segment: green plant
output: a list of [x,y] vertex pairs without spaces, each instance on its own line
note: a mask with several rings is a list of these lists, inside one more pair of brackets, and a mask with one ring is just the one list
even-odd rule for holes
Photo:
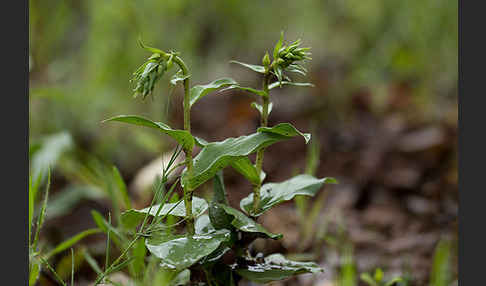
[[[266,176],[263,170],[264,152],[272,144],[302,135],[306,143],[310,141],[310,134],[300,132],[289,123],[281,123],[269,128],[268,118],[273,106],[270,95],[272,89],[286,85],[303,86],[313,86],[308,83],[297,83],[290,80],[286,73],[306,74],[306,70],[300,63],[310,58],[309,48],[302,48],[300,39],[286,46],[282,35],[273,50],[272,61],[267,51],[262,60],[262,65],[255,65],[232,61],[262,75],[263,81],[261,90],[242,86],[232,79],[225,77],[204,85],[190,86],[191,73],[178,53],[162,51],[145,45],[140,41],[141,46],[152,53],[146,62],[136,70],[132,79],[136,83],[134,96],[145,98],[152,94],[157,81],[174,66],[178,69],[169,82],[173,85],[182,83],[184,90],[183,108],[184,112],[184,130],[174,129],[165,124],[137,116],[127,115],[115,116],[103,122],[116,121],[157,129],[176,140],[185,155],[184,171],[167,192],[161,191],[167,182],[167,174],[179,166],[165,166],[160,185],[149,207],[141,210],[130,209],[121,214],[120,222],[125,232],[113,237],[129,235],[133,238],[122,244],[122,254],[109,265],[99,274],[95,284],[100,283],[108,274],[129,264],[133,257],[129,253],[142,240],[151,255],[160,260],[160,267],[173,278],[189,277],[192,282],[203,282],[209,285],[235,285],[242,277],[261,284],[303,273],[316,273],[322,270],[316,263],[291,261],[280,254],[274,254],[264,257],[260,254],[252,257],[247,247],[257,238],[280,239],[283,235],[271,233],[257,222],[259,216],[274,206],[292,199],[297,195],[314,196],[324,184],[337,183],[334,178],[327,177],[320,179],[307,174],[295,176],[283,182],[262,184]],[[255,133],[218,142],[208,142],[191,134],[190,111],[196,102],[210,93],[224,88],[243,90],[256,96],[259,101],[251,104],[261,114],[261,124]],[[253,192],[240,201],[241,211],[229,206],[224,182],[223,169],[228,166],[232,167],[253,184]],[[209,180],[213,180],[213,200],[209,202],[193,195],[197,188]],[[183,189],[183,199],[176,203],[166,203],[169,196],[179,182]],[[185,224],[185,233],[178,233],[174,225],[167,225],[167,216],[180,217]],[[97,215],[100,228],[104,224],[108,236],[119,231],[110,228],[111,224]],[[193,158],[193,149],[197,145],[203,149]],[[254,165],[248,156],[256,152],[256,159]],[[154,204],[163,193],[164,197],[159,204]]]
[[436,247],[434,252],[432,268],[431,267],[429,286],[443,286],[450,285],[452,281],[451,261],[452,251],[452,241],[445,239],[441,239],[438,243]]
[[376,268],[373,276],[372,276],[368,273],[362,273],[360,276],[361,280],[365,282],[367,285],[372,286],[385,286],[400,285],[398,284],[404,280],[400,277],[396,277],[391,279],[387,281],[384,280],[384,274],[381,268]]

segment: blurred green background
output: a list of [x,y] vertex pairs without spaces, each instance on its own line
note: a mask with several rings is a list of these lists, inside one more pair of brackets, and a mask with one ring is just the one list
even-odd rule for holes
[[[347,180],[360,193],[367,193],[370,185],[378,188],[408,190],[407,196],[423,200],[407,210],[409,219],[424,220],[417,206],[426,201],[440,206],[436,209],[423,206],[431,215],[429,228],[440,234],[443,229],[454,230],[457,181],[456,150],[458,55],[458,2],[450,0],[303,0],[299,1],[215,0],[211,1],[165,0],[130,1],[126,0],[29,0],[29,138],[32,172],[39,172],[51,164],[54,168],[51,218],[65,216],[75,209],[81,198],[99,201],[103,196],[85,186],[104,188],[105,165],[116,164],[127,183],[131,182],[139,170],[175,145],[157,132],[115,124],[101,124],[102,120],[118,114],[137,114],[178,127],[182,126],[180,89],[170,92],[167,75],[156,87],[155,96],[144,101],[132,97],[131,73],[150,55],[137,44],[139,36],[150,46],[180,52],[192,72],[192,84],[205,83],[220,77],[229,76],[250,86],[261,86],[259,77],[228,62],[233,59],[258,64],[266,50],[271,50],[283,30],[288,41],[302,38],[304,46],[312,47],[312,61],[306,64],[310,81],[317,86],[312,89],[284,89],[275,91],[276,106],[270,119],[271,123],[282,121],[296,122],[300,130],[312,130],[322,142],[320,175],[338,176],[346,188]],[[204,99],[193,111],[193,133],[211,141],[253,132],[258,119],[242,96],[217,97]],[[432,127],[412,138],[412,147],[400,151],[378,144],[385,130],[399,130],[400,135],[424,127]],[[282,179],[296,169],[294,165],[279,173],[279,152],[295,152],[296,163],[303,167],[306,149],[282,147],[266,158],[268,170],[277,172],[274,178]],[[76,224],[63,224],[49,236],[58,240],[93,224],[88,212],[81,213]],[[373,199],[363,195],[350,207],[359,217]],[[419,174],[416,184],[396,183],[414,170]],[[229,181],[241,198],[249,190],[236,179]],[[376,171],[373,159],[389,156],[395,156]],[[392,175],[392,184],[378,174],[384,170]],[[396,166],[406,168],[409,173],[391,173]],[[433,247],[426,246],[425,258],[431,259]],[[75,150],[67,160],[59,160],[68,150]],[[414,145],[427,150],[411,154]],[[404,196],[393,193],[392,197],[401,200]],[[423,264],[416,264],[415,270],[424,268]]]

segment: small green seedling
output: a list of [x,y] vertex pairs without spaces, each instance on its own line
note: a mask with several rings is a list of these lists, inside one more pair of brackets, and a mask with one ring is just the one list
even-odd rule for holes
[[399,285],[398,283],[402,282],[404,280],[400,277],[396,277],[391,279],[387,281],[384,280],[384,274],[380,267],[375,270],[375,272],[373,276],[372,276],[368,273],[362,273],[360,276],[361,280],[365,282],[367,285],[372,286],[390,286]]
[[[336,180],[330,177],[318,178],[308,174],[297,175],[282,182],[263,183],[266,175],[262,168],[265,150],[275,143],[301,136],[307,144],[311,138],[310,134],[301,132],[288,122],[268,127],[268,119],[273,106],[270,94],[272,89],[286,85],[301,86],[313,86],[309,83],[298,83],[291,80],[288,73],[306,74],[306,70],[300,63],[310,59],[309,48],[302,48],[300,40],[285,45],[282,33],[273,50],[272,59],[267,51],[262,60],[262,66],[231,61],[262,75],[262,89],[241,86],[237,81],[227,77],[221,78],[204,85],[190,86],[191,73],[179,54],[146,46],[140,41],[141,46],[152,54],[147,61],[136,70],[132,79],[135,83],[134,96],[145,98],[153,94],[157,81],[171,70],[176,69],[170,81],[172,85],[182,84],[184,89],[183,107],[184,113],[184,129],[175,129],[162,122],[156,122],[139,116],[125,115],[112,117],[104,122],[122,122],[156,129],[174,139],[185,155],[184,170],[159,204],[153,204],[163,192],[156,192],[154,200],[149,207],[141,210],[130,209],[121,214],[121,223],[125,229],[123,236],[130,234],[133,238],[125,242],[120,256],[99,274],[95,284],[101,283],[108,274],[130,263],[130,249],[142,240],[151,256],[158,258],[160,268],[170,274],[163,277],[173,277],[171,285],[183,285],[188,282],[209,285],[235,285],[243,278],[258,283],[266,283],[287,278],[302,273],[317,273],[323,270],[314,262],[301,262],[288,260],[281,254],[251,256],[248,250],[251,243],[258,238],[279,240],[283,235],[271,233],[258,223],[258,217],[280,203],[291,200],[296,196],[313,196],[326,184],[336,184]],[[240,89],[255,96],[257,100],[250,105],[261,114],[260,126],[255,133],[217,142],[210,142],[192,135],[190,115],[195,104],[205,96],[215,91]],[[227,167],[232,167],[249,181],[253,187],[250,195],[241,200],[239,210],[228,205],[227,194],[222,170]],[[213,181],[213,198],[210,202],[193,195],[203,183]],[[185,224],[185,233],[166,230],[176,226],[167,224],[167,216],[179,217]],[[165,203],[177,183],[183,187],[183,199],[175,203]],[[197,144],[202,150],[193,157],[193,149]],[[254,163],[248,158],[252,153],[257,155]],[[162,184],[167,183],[167,176],[163,175]],[[166,169],[168,173],[179,165]],[[117,237],[113,232],[112,239]]]

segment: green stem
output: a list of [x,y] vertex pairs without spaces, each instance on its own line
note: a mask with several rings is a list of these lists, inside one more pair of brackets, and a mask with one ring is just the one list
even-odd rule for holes
[[[189,74],[187,67],[183,61],[179,56],[175,56],[174,61],[181,69],[184,76],[186,76],[183,83],[184,85],[184,99],[183,103],[184,115],[184,130],[191,132],[190,115],[190,86],[189,77],[187,77]],[[193,193],[186,184],[184,188],[184,200],[186,212],[186,226],[188,233],[192,235],[195,233],[194,226],[194,218],[192,212],[192,203]],[[187,168],[187,177],[191,179],[193,171],[193,165],[192,150],[184,149],[185,155],[185,164]]]
[[[264,75],[263,84],[263,91],[265,92],[265,96],[262,97],[262,110],[261,123],[261,127],[267,127],[268,123],[269,107],[270,100],[269,91],[268,84],[269,86],[270,75],[269,71]],[[259,211],[260,198],[261,180],[254,187],[253,210],[255,214]],[[262,170],[264,155],[265,148],[261,148],[257,153],[256,160],[256,166],[257,174],[260,175]]]

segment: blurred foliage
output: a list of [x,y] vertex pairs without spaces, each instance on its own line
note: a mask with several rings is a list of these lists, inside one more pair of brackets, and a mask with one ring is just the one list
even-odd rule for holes
[[[106,128],[99,122],[115,114],[141,114],[156,120],[166,121],[166,97],[169,91],[167,80],[160,83],[166,87],[157,89],[153,104],[136,102],[131,97],[134,86],[128,81],[142,59],[147,58],[147,53],[139,47],[136,40],[140,36],[150,45],[180,51],[194,73],[194,83],[205,82],[223,74],[239,72],[238,68],[227,64],[230,59],[240,59],[247,62],[259,62],[265,52],[264,48],[274,44],[274,35],[283,30],[289,38],[306,38],[305,46],[312,46],[314,60],[310,70],[335,66],[344,67],[344,74],[325,93],[343,103],[349,102],[349,93],[364,86],[371,90],[377,100],[386,100],[385,86],[391,82],[411,84],[413,97],[423,104],[426,111],[442,100],[455,100],[457,93],[457,60],[458,42],[456,1],[427,0],[423,1],[375,0],[365,1],[351,0],[255,1],[217,0],[209,1],[168,0],[164,1],[149,0],[138,2],[123,0],[113,1],[96,1],[30,0],[30,122],[30,137],[34,138],[68,129],[77,144],[125,168],[134,168],[167,146],[154,131],[130,129],[130,136],[125,136],[128,127],[121,126]],[[123,144],[124,148],[112,148],[115,141],[119,147]],[[320,81],[318,73],[314,81]]]

